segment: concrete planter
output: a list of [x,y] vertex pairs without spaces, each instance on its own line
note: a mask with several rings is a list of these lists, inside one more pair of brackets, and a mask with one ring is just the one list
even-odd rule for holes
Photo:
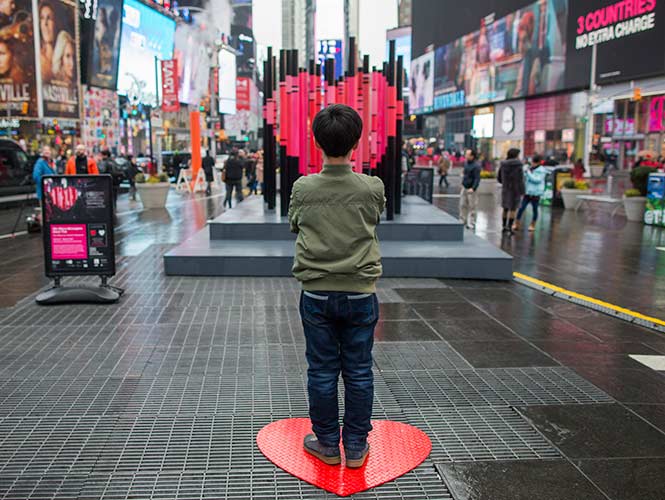
[[148,183],[137,183],[136,186],[142,203],[144,208],[147,209],[164,208],[166,203],[170,187],[170,183],[156,183],[152,184]]
[[627,220],[635,222],[643,222],[644,216],[646,205],[646,197],[628,197],[624,196],[623,199],[624,208]]
[[477,192],[480,195],[493,195],[497,192],[498,183],[496,179],[481,179]]
[[604,168],[604,165],[590,165],[591,175],[593,178],[597,178],[602,177],[603,172]]
[[591,190],[570,189],[566,188],[562,188],[561,191],[562,198],[565,209],[576,209],[579,203],[578,198],[581,195],[587,195],[591,194]]

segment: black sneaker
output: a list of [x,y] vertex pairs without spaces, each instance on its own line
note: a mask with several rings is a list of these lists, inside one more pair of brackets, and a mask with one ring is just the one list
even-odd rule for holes
[[341,458],[339,446],[325,446],[320,443],[314,434],[308,434],[304,440],[304,448],[306,452],[312,455],[328,465],[339,465],[341,462]]
[[365,463],[369,452],[369,444],[367,444],[363,450],[351,450],[345,449],[346,467],[354,469],[362,467]]

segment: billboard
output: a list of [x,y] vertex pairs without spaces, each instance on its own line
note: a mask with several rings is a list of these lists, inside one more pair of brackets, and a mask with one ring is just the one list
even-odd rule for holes
[[140,96],[143,103],[149,104],[155,102],[158,90],[156,76],[156,60],[167,60],[173,58],[173,52],[176,21],[150,8],[136,0],[125,0],[123,7],[122,29],[120,47],[118,83],[118,92],[123,95]]
[[219,74],[218,78],[219,86],[218,90],[219,112],[226,114],[236,114],[236,56],[228,50],[222,49],[218,55]]
[[480,29],[435,49],[434,109],[438,110],[467,105],[478,105],[561,90],[565,87],[565,72],[567,0],[540,0],[499,19],[481,21]]
[[0,17],[0,111],[2,115],[38,117],[37,97],[37,87],[35,67],[35,59],[34,22],[32,14],[32,0],[15,0],[8,3],[9,12]]
[[317,41],[317,62],[321,64],[321,72],[322,78],[325,78],[324,68],[325,60],[328,59],[334,59],[335,63],[335,70],[334,77],[337,79],[342,76],[344,68],[343,67],[343,59],[342,40],[338,39],[322,39]]
[[178,75],[177,60],[173,59],[171,60],[165,60],[161,61],[162,100],[162,110],[165,112],[177,112],[180,108],[178,88]]
[[238,111],[245,110],[250,110],[251,100],[251,78],[247,77],[238,77],[236,81],[236,93],[237,109]]
[[570,87],[588,86],[593,45],[598,45],[597,68],[596,79],[598,84],[605,84],[634,79],[665,73],[665,56],[662,49],[665,45],[665,3],[654,0],[643,0],[632,2],[618,2],[614,0],[587,0],[583,2],[571,1],[567,36],[568,40],[567,60],[568,64],[566,77],[567,83]]
[[116,92],[111,90],[93,87],[86,87],[83,92],[83,120],[81,126],[82,140],[89,152],[96,154],[106,148],[117,154],[119,147],[119,117],[118,96]]
[[409,80],[409,109],[412,114],[426,113],[433,111],[434,99],[434,52],[429,52],[411,61],[411,68]]
[[82,49],[87,48],[87,81],[89,85],[108,89],[115,90],[117,83],[120,46],[120,40],[122,13],[122,0],[97,0],[97,9],[92,27],[88,36],[84,37],[84,32],[82,28]]
[[56,0],[33,0],[34,12],[38,12],[39,54],[39,61],[38,84],[41,90],[41,116],[56,118],[79,118],[79,82],[76,31],[76,17],[78,13],[75,4]]
[[[592,46],[598,45],[596,82],[601,85],[665,74],[665,57],[661,50],[665,43],[665,4],[656,0],[540,0],[466,0],[462,2],[450,0],[413,0],[412,54],[416,55],[435,50],[434,110],[439,110],[494,102],[589,86]],[[454,20],[441,29],[440,21],[443,16]]]
[[67,275],[91,275],[111,276],[115,274],[115,256],[113,226],[113,200],[111,175],[97,175],[95,176],[49,176],[43,178],[43,232],[45,267],[47,277]]

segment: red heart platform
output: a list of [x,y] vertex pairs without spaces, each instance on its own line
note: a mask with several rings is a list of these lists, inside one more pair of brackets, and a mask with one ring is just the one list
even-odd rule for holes
[[276,421],[263,428],[257,435],[257,443],[260,450],[272,463],[292,475],[313,485],[340,496],[347,496],[370,489],[395,479],[414,469],[424,461],[431,451],[431,441],[425,433],[411,425],[390,421],[372,421],[373,430],[369,435],[370,452],[367,461],[363,467],[358,469],[349,469],[342,464],[335,466],[326,465],[303,450],[303,440],[306,435],[312,433],[310,420],[303,418]]

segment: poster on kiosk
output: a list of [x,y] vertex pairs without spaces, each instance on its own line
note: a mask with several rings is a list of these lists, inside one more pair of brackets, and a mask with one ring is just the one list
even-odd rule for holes
[[[45,176],[42,181],[43,195],[42,203],[43,237],[46,276],[55,280],[55,286],[37,297],[37,303],[47,304],[71,302],[90,302],[105,303],[117,301],[122,291],[107,284],[107,279],[115,275],[114,213],[112,187],[112,178],[108,175],[78,175],[74,176]],[[70,288],[61,286],[61,278],[69,276],[99,276],[102,282],[100,287],[82,287]]]

